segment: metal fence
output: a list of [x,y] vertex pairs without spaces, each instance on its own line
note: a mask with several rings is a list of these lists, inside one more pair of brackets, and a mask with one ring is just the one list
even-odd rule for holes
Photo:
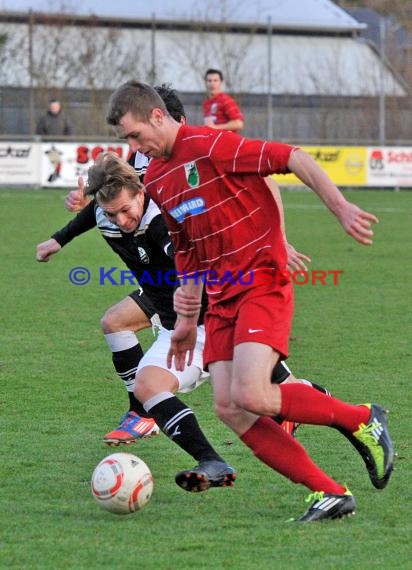
[[[380,102],[378,98],[370,97],[273,96],[270,114],[272,123],[270,128],[274,139],[298,143],[335,144],[378,144],[380,140],[379,118],[380,114]],[[55,96],[63,102],[65,112],[73,128],[73,138],[113,137],[113,132],[105,123],[106,106],[111,92],[106,90],[95,91],[71,89],[52,90],[2,87],[0,91],[0,137],[5,138],[25,138],[33,136],[38,118],[44,113],[50,96]],[[412,140],[412,97],[386,99],[386,137],[385,144],[392,145],[410,144]],[[266,96],[239,94],[235,96],[245,115],[245,136],[256,138],[268,138],[268,100]],[[189,123],[202,125],[202,93],[179,93],[184,104]]]

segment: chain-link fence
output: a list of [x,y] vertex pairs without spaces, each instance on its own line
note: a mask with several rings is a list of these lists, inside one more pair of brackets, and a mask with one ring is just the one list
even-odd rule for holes
[[[347,144],[377,144],[379,140],[379,98],[315,97],[272,97],[272,131],[274,139],[300,143]],[[33,135],[36,122],[45,111],[50,93],[62,100],[65,113],[72,126],[72,138],[113,138],[113,132],[105,123],[106,107],[111,91],[107,90],[92,91],[67,89],[56,91],[34,90],[34,98],[29,89],[19,88],[2,88],[0,92],[0,130],[2,138],[24,138]],[[386,100],[386,143],[394,145],[409,144],[412,139],[412,110],[410,98]],[[267,98],[263,96],[239,95],[237,99],[245,115],[245,135],[254,138],[267,138]],[[184,104],[189,123],[202,125],[203,119],[201,108],[202,94],[179,93]]]

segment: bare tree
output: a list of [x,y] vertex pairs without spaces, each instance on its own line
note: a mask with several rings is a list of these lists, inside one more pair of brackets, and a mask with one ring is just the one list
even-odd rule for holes
[[13,25],[3,26],[0,27],[0,33],[3,38],[2,48],[0,54],[0,83],[4,85],[11,84],[16,84],[16,77],[18,83],[29,85],[27,58],[28,50],[28,38],[27,29],[23,26]]
[[169,32],[167,36],[169,41],[173,46],[177,57],[182,63],[182,67],[189,69],[197,76],[199,88],[203,90],[203,77],[207,68],[217,64],[223,72],[228,90],[238,93],[250,91],[259,76],[262,77],[263,73],[262,65],[251,65],[248,59],[255,38],[256,28],[252,25],[243,33],[232,34],[231,29],[236,18],[242,11],[242,5],[246,4],[245,0],[208,0],[188,15],[188,20],[193,24],[193,31],[187,32]]

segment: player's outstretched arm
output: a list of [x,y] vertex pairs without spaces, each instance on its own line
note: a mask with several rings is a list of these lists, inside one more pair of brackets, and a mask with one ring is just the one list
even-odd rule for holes
[[327,207],[338,219],[345,231],[357,241],[365,245],[371,245],[373,242],[372,238],[373,232],[371,228],[373,223],[378,223],[378,218],[373,214],[363,210],[354,204],[347,201],[343,195],[321,167],[315,161],[310,155],[301,149],[296,149],[292,153],[289,159],[288,166],[291,171],[307,186],[314,190]]
[[297,251],[292,245],[288,243],[286,233],[283,204],[279,188],[275,180],[271,177],[266,177],[265,182],[272,194],[278,207],[280,218],[282,232],[285,242],[288,258],[288,269],[293,272],[299,270],[307,270],[306,262],[310,264],[311,259],[304,254]]
[[48,262],[53,254],[54,254],[61,250],[62,246],[54,239],[52,238],[48,240],[37,245],[36,252],[36,260],[40,262]]

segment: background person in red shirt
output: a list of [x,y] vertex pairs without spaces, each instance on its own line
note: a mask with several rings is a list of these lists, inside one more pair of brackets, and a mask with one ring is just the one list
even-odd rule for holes
[[232,97],[223,91],[222,87],[223,81],[223,75],[221,71],[216,69],[208,69],[205,74],[205,81],[208,97],[203,103],[203,107],[204,121],[205,125],[221,130],[228,130],[237,132],[244,128],[244,117],[239,107]]

